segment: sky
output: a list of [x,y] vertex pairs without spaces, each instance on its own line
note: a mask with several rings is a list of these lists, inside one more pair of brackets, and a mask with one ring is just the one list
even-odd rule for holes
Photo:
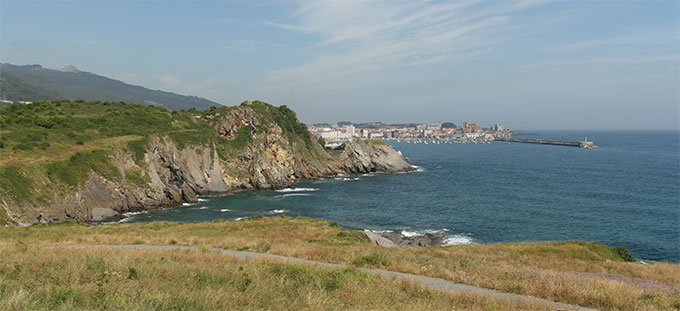
[[245,100],[262,100],[275,105],[286,105],[295,110],[302,122],[371,121],[395,122],[468,121],[489,125],[499,122],[512,129],[679,129],[680,109],[680,1],[554,1],[532,0],[479,1],[369,1],[365,0],[217,1],[22,1],[0,0],[0,62],[20,65],[36,63],[48,68],[61,68],[70,64],[82,70],[154,89],[204,97],[225,105],[236,105]]

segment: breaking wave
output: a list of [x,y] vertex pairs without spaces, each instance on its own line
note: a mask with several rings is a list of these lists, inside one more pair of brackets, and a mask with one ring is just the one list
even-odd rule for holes
[[295,196],[309,196],[312,194],[306,193],[289,193],[287,194],[279,195],[274,198],[283,198]]
[[276,190],[274,191],[282,193],[293,192],[300,192],[313,191],[317,191],[320,189],[316,188],[286,188],[284,189]]

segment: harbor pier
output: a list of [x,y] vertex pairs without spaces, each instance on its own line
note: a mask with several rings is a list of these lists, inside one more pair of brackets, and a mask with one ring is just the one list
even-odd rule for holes
[[539,139],[534,139],[512,138],[501,138],[496,140],[501,141],[524,143],[545,144],[553,145],[570,146],[584,148],[588,149],[591,148],[596,148],[593,141],[588,141],[586,136],[583,141],[563,141],[559,140]]

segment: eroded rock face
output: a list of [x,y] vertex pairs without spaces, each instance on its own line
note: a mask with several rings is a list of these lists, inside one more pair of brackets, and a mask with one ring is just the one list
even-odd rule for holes
[[347,143],[345,149],[338,162],[340,171],[355,173],[382,172],[397,172],[413,170],[412,164],[398,152],[382,141],[372,142],[362,140],[355,137],[352,141]]
[[315,142],[305,145],[302,141],[290,142],[277,124],[263,124],[251,108],[241,107],[230,111],[231,115],[223,119],[215,120],[214,125],[219,134],[228,139],[233,139],[240,127],[249,126],[252,130],[252,140],[237,155],[225,160],[220,158],[213,145],[189,145],[181,149],[167,137],[153,137],[149,142],[143,159],[135,161],[129,151],[117,150],[110,157],[122,177],[133,171],[146,179],[142,184],[129,181],[124,178],[110,180],[93,172],[89,172],[89,179],[69,195],[55,196],[49,204],[37,206],[30,204],[25,205],[0,198],[0,204],[14,223],[24,225],[40,222],[76,221],[81,222],[103,222],[110,221],[124,213],[172,207],[185,202],[197,202],[197,195],[226,193],[233,190],[250,188],[271,189],[288,187],[299,178],[311,179],[348,173],[395,172],[412,170],[412,167],[404,157],[382,141],[369,142],[356,139],[350,142],[342,153],[333,155]]

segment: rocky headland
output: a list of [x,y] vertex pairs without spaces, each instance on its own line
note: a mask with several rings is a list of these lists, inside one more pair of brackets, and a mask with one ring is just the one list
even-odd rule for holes
[[[38,222],[74,221],[79,222],[102,222],[119,220],[125,213],[173,207],[186,202],[197,202],[197,195],[220,194],[243,189],[275,189],[287,187],[300,178],[310,179],[355,173],[408,171],[413,169],[408,160],[381,140],[363,140],[356,138],[346,144],[344,150],[324,149],[297,119],[294,113],[285,107],[276,107],[260,102],[246,102],[239,106],[219,108],[204,112],[188,113],[194,127],[199,126],[204,136],[194,139],[182,132],[158,132],[142,136],[120,137],[124,143],[114,143],[92,150],[75,152],[69,159],[58,163],[59,172],[53,174],[55,159],[28,165],[11,165],[6,163],[22,163],[21,159],[8,159],[0,173],[14,172],[24,178],[31,191],[23,193],[12,188],[10,183],[0,184],[0,221],[10,224],[27,225]],[[95,164],[79,165],[81,159],[101,151],[102,158]],[[76,183],[66,184],[61,175],[83,175]],[[180,122],[173,112],[170,122]],[[49,108],[55,103],[42,103]]]

